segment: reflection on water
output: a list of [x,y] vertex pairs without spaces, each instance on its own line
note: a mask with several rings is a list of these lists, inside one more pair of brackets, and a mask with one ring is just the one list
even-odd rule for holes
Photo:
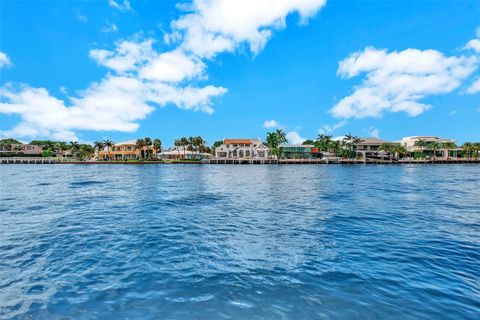
[[476,319],[480,311],[480,167],[475,165],[336,166],[332,165],[283,166],[103,165],[2,165],[0,223],[0,318],[45,319],[66,317],[86,319],[94,318],[171,319],[253,318],[388,319]]

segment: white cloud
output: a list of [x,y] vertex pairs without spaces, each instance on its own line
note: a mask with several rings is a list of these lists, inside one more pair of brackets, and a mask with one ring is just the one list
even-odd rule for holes
[[123,2],[119,0],[115,1],[116,0],[109,0],[108,3],[110,6],[121,11],[128,11],[132,9],[129,1],[128,0],[124,0]]
[[234,51],[237,46],[243,43],[247,43],[252,53],[256,54],[261,51],[270,37],[274,29],[281,29],[286,27],[286,16],[295,12],[299,14],[301,22],[305,22],[325,5],[326,0],[244,0],[240,1],[220,0],[194,0],[191,9],[192,13],[187,14],[172,22],[173,30],[183,35],[182,47],[186,50],[203,57],[212,57],[221,52],[228,51]]
[[449,112],[449,116],[453,116],[459,112],[456,110],[452,110],[454,111]]
[[263,127],[266,128],[276,128],[280,126],[280,124],[275,120],[268,120],[264,121]]
[[479,78],[476,80],[468,87],[467,92],[468,93],[472,94],[480,92],[480,78]]
[[97,61],[97,63],[113,70],[119,73],[136,70],[156,56],[152,46],[153,42],[152,38],[141,42],[131,41],[124,41],[117,43],[115,51],[111,51],[100,49],[94,49],[89,52],[90,57]]
[[104,26],[101,30],[102,32],[107,33],[114,32],[118,31],[118,28],[116,24],[109,21],[106,21],[106,26]]
[[174,104],[183,109],[188,109],[212,113],[211,98],[225,94],[226,89],[221,87],[207,86],[202,88],[188,87],[183,88],[159,82],[143,81],[133,76],[117,76],[109,75],[100,82],[91,84],[89,88],[81,92],[78,97],[70,97],[72,104],[67,106],[64,101],[50,95],[45,88],[34,88],[26,86],[16,89],[7,85],[0,90],[0,99],[5,102],[0,103],[0,114],[18,114],[21,118],[21,122],[11,130],[0,132],[5,136],[55,137],[65,139],[74,139],[76,130],[114,131],[131,132],[137,130],[139,126],[138,121],[143,119],[154,110],[152,103],[162,106],[169,104]]
[[191,79],[197,77],[202,77],[204,71],[206,67],[204,63],[199,58],[192,56],[188,56],[180,50],[175,50],[161,54],[150,60],[148,64],[143,67],[139,72],[141,77],[143,78],[155,80],[177,82],[187,79]]
[[0,68],[6,67],[7,66],[11,66],[12,64],[9,58],[6,53],[2,52],[0,52]]
[[344,126],[348,123],[346,120],[342,120],[342,121],[336,123],[332,125],[328,125],[328,124],[323,126],[319,129],[319,133],[322,134],[329,134],[340,128]]
[[480,39],[473,39],[469,41],[466,46],[465,49],[469,49],[473,50],[478,53],[480,53]]
[[331,113],[336,117],[345,118],[381,117],[385,112],[405,112],[411,116],[417,116],[432,107],[419,101],[423,98],[431,95],[448,93],[459,87],[463,80],[473,73],[478,65],[478,57],[455,56],[447,57],[435,50],[426,50],[408,49],[398,52],[390,52],[369,47],[363,51],[357,52],[339,63],[338,75],[344,78],[352,78],[365,72],[366,76],[360,85],[356,86],[353,94],[344,98],[331,109]]
[[[99,81],[91,84],[84,90],[73,96],[66,95],[65,101],[54,97],[44,88],[34,88],[27,85],[20,87],[6,85],[0,89],[0,113],[18,115],[21,120],[13,129],[0,132],[18,137],[54,137],[66,139],[76,139],[76,132],[81,130],[134,132],[139,126],[138,122],[148,116],[158,106],[173,104],[182,109],[213,113],[212,100],[226,93],[227,89],[219,86],[209,85],[202,86],[194,85],[200,80],[206,80],[206,64],[202,59],[206,57],[212,58],[218,53],[224,51],[232,51],[242,43],[247,43],[254,54],[258,53],[263,47],[274,29],[284,28],[287,14],[297,12],[303,23],[324,5],[325,0],[281,0],[255,1],[199,0],[193,2],[190,13],[185,14],[172,23],[172,33],[164,37],[166,44],[177,45],[171,51],[159,52],[153,48],[155,39],[142,39],[137,35],[134,39],[117,42],[112,50],[95,48],[89,52],[89,56],[99,64],[111,70]],[[121,11],[131,10],[130,2],[109,0],[109,5]],[[295,141],[303,139],[294,131],[289,133],[289,137]]]
[[286,137],[289,142],[290,143],[295,144],[299,144],[303,143],[306,139],[306,138],[301,137],[299,133],[295,131],[291,131],[286,134]]

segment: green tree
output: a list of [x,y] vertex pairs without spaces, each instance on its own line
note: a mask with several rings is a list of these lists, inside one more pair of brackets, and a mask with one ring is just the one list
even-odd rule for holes
[[103,146],[107,148],[107,154],[108,160],[111,160],[110,151],[110,150],[114,145],[113,141],[112,141],[108,139],[107,139],[103,141]]
[[99,154],[104,148],[105,147],[103,142],[101,141],[95,141],[94,144],[94,149],[96,149],[98,153]]
[[437,150],[441,148],[441,144],[437,142],[434,141],[432,142],[427,143],[427,148],[431,150],[432,150],[432,152],[433,160],[436,160],[437,152]]
[[185,137],[181,137],[183,138],[180,138],[180,144],[183,148],[184,157],[183,158],[185,159],[186,150],[190,142],[189,138]]
[[444,142],[441,147],[446,150],[446,159],[448,160],[450,156],[450,151],[451,149],[455,149],[457,147],[455,143],[451,142]]
[[135,146],[138,151],[139,149],[139,157],[140,159],[144,159],[145,155],[144,149],[145,147],[145,143],[144,139],[137,139],[136,142]]
[[315,145],[315,141],[310,139],[305,140],[302,144],[303,145]]
[[222,142],[224,141],[215,141],[212,146],[211,148],[211,152],[214,156],[215,154],[215,149],[224,143]]
[[158,139],[154,139],[152,144],[154,152],[155,152],[155,157],[158,158],[158,152],[161,152],[162,148],[162,144],[161,140],[157,138]]
[[277,157],[280,155],[281,151],[281,145],[287,142],[286,135],[282,130],[278,129],[274,132],[268,132],[266,138],[266,145],[270,148],[271,152],[272,155],[276,155]]
[[5,138],[7,139],[0,139],[0,146],[4,146],[14,144],[22,144],[21,142],[15,139],[9,138]]

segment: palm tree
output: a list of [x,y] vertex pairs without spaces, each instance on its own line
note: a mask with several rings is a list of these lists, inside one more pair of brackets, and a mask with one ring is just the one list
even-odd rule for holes
[[464,157],[466,158],[470,158],[470,152],[473,146],[473,144],[469,142],[465,142],[462,147],[464,151]]
[[78,156],[78,152],[80,148],[80,144],[79,143],[75,141],[71,141],[70,144],[70,148],[72,156],[76,159]]
[[355,157],[356,155],[356,151],[358,147],[358,143],[359,144],[364,141],[364,140],[359,137],[355,136],[352,139],[352,148],[354,145],[355,149]]
[[56,143],[54,148],[55,150],[63,153],[63,151],[67,150],[68,148],[67,144],[64,142],[61,141]]
[[455,143],[451,142],[446,142],[442,144],[442,148],[445,149],[446,153],[446,158],[448,161],[449,157],[449,154],[450,150],[455,148],[457,147]]
[[136,149],[140,151],[140,155],[139,158],[143,159],[145,155],[144,151],[145,143],[144,139],[137,139],[135,145]]
[[280,151],[280,145],[285,143],[288,142],[286,135],[281,129],[278,129],[274,132],[268,132],[267,134],[266,141],[266,145],[272,150],[272,154],[275,155],[279,156],[281,152]]
[[319,149],[323,151],[327,151],[328,152],[330,147],[333,140],[332,139],[333,137],[329,135],[320,134],[317,138],[316,143]]
[[94,150],[95,148],[98,152],[98,155],[100,151],[104,149],[104,147],[105,147],[103,142],[101,141],[95,141],[94,144]]
[[185,157],[186,149],[189,144],[189,138],[183,137],[180,140],[181,145],[183,148],[184,158],[185,160]]
[[408,151],[406,147],[404,146],[398,145],[400,144],[395,144],[393,149],[397,157],[398,156],[399,158],[403,158],[404,155],[408,154]]
[[286,134],[282,131],[284,130],[278,129],[277,128],[276,132],[275,132],[278,138],[279,144],[287,143],[288,139],[287,141]]
[[158,155],[158,152],[161,151],[162,147],[162,143],[160,139],[159,140],[158,138],[153,140],[153,148],[155,152],[155,157],[159,156]]
[[113,141],[112,141],[108,139],[104,140],[103,143],[104,147],[108,148],[107,149],[108,160],[111,160],[110,151],[110,147],[111,149],[114,145]]
[[149,158],[150,158],[151,149],[149,148],[152,146],[152,142],[151,138],[147,137],[146,136],[143,140],[146,148],[146,157]]
[[423,139],[420,139],[416,140],[413,146],[416,147],[420,148],[422,154],[422,158],[424,154],[423,155],[426,145],[427,147],[427,142]]
[[433,141],[434,142],[429,142],[427,145],[427,147],[433,151],[433,158],[434,162],[436,160],[436,156],[437,150],[441,148],[441,144],[437,142]]
[[[182,144],[181,140],[179,139],[175,139],[174,141],[174,145],[177,151],[178,151]],[[175,155],[175,159],[177,159],[177,155],[176,157],[177,152]]]
[[355,139],[359,138],[354,136],[350,133],[348,133],[343,139],[343,141],[349,152],[348,157],[349,158],[353,157],[352,156],[353,150],[353,143],[354,139]]
[[478,141],[477,143],[473,143],[472,145],[474,150],[475,150],[475,157],[477,161],[479,158],[480,148],[480,144]]
[[[380,151],[385,151],[383,152],[388,153],[390,159],[391,159],[394,152],[394,146],[392,144],[388,143],[382,143],[379,148]],[[382,155],[382,159],[383,161],[383,157]]]

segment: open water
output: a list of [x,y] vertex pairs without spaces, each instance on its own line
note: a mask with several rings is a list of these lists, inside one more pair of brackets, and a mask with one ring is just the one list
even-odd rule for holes
[[0,170],[0,319],[416,319],[480,319],[480,165],[474,165],[225,165],[1,165]]

